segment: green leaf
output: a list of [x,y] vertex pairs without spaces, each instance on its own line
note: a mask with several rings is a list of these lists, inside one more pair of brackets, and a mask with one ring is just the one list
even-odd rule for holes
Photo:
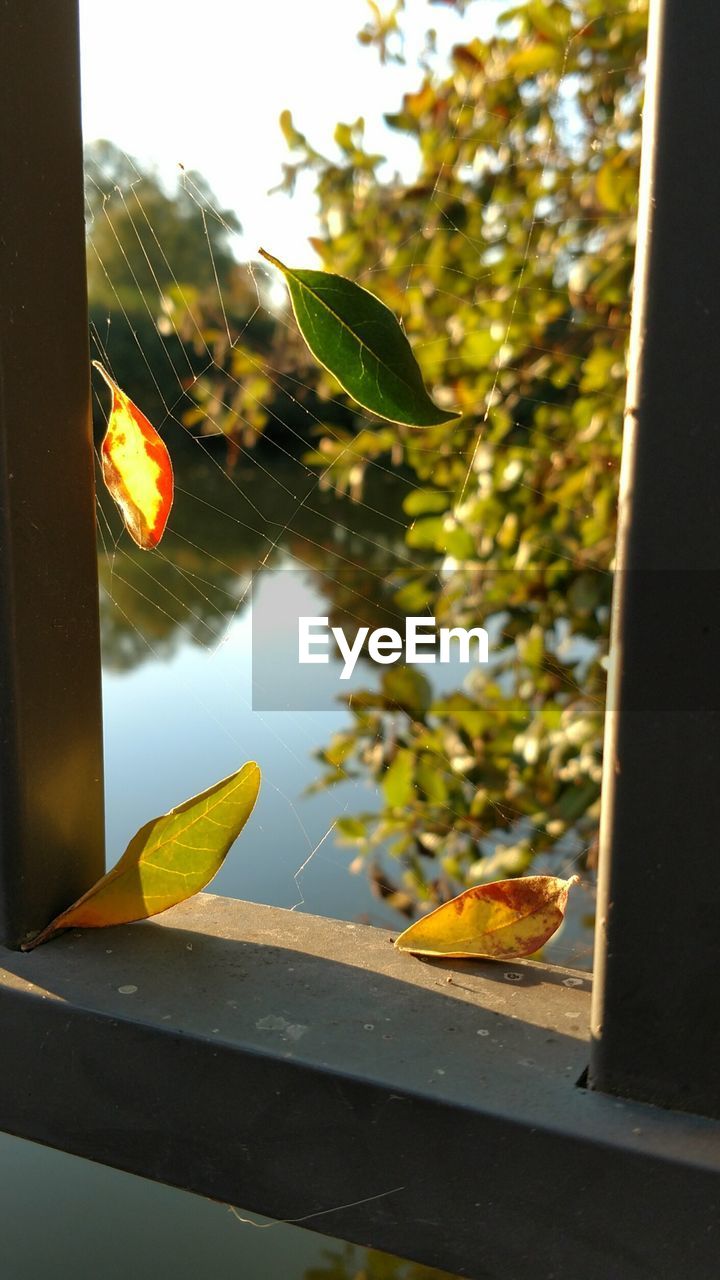
[[562,55],[557,46],[549,44],[536,43],[519,50],[507,59],[507,70],[521,79],[531,78],[541,72],[556,68],[562,64]]
[[425,610],[427,605],[435,600],[435,592],[430,584],[425,579],[417,579],[408,582],[395,593],[395,600],[398,607],[408,614],[418,615]]
[[411,426],[437,426],[459,417],[436,406],[426,391],[420,370],[408,340],[392,312],[374,295],[346,278],[329,272],[290,269],[261,248],[260,254],[282,272],[287,281],[294,312],[301,333],[314,357],[363,408],[387,420]]
[[413,782],[415,762],[415,755],[410,749],[401,748],[397,752],[382,781],[382,788],[387,804],[392,807],[404,807],[408,805],[414,796],[414,789]]
[[603,207],[611,212],[618,213],[633,207],[636,194],[635,174],[628,170],[624,155],[621,153],[613,159],[603,164],[597,173],[595,181],[595,188],[597,197]]
[[445,551],[457,561],[461,562],[471,558],[475,555],[477,550],[476,541],[468,531],[460,527],[456,527],[448,532],[445,539]]
[[422,719],[429,708],[432,698],[432,690],[429,682],[423,673],[417,671],[414,667],[401,666],[388,669],[384,674],[382,680],[383,692],[388,700],[395,703],[416,719]]
[[304,145],[306,141],[305,136],[296,129],[294,125],[291,112],[286,109],[281,112],[279,119],[280,126],[288,146],[292,148],[298,148]]
[[446,780],[447,764],[441,757],[428,752],[421,755],[417,762],[417,780],[426,797],[430,802],[443,805],[448,801],[448,788]]
[[476,737],[482,733],[492,721],[492,717],[485,708],[474,702],[462,692],[456,692],[433,704],[432,713],[442,718],[450,718],[472,737]]
[[406,543],[410,548],[435,549],[443,549],[445,538],[444,519],[439,516],[429,516],[417,520],[409,527],[406,533]]
[[340,843],[345,844],[361,844],[366,841],[368,833],[366,824],[361,818],[345,816],[336,819],[335,824],[335,830],[340,838]]
[[102,927],[145,919],[181,902],[201,891],[213,879],[252,811],[260,786],[260,770],[255,762],[248,762],[237,772],[165,814],[148,822],[136,833],[119,862],[77,901],[53,920],[35,938],[24,944],[22,949],[28,951],[65,929],[76,927]]
[[408,493],[403,502],[403,509],[409,516],[416,516],[447,511],[451,505],[451,496],[448,492],[435,489],[426,489],[418,488]]
[[569,36],[571,27],[571,19],[569,11],[561,4],[547,4],[540,0],[533,0],[527,6],[525,12],[527,17],[535,29],[548,39],[564,46]]

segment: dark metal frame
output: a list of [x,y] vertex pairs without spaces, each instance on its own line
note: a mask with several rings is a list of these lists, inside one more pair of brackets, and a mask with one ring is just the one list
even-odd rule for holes
[[720,1118],[720,1018],[712,994],[720,988],[720,859],[715,855],[720,827],[720,547],[717,492],[720,473],[720,394],[715,337],[720,317],[720,244],[713,210],[720,208],[720,170],[708,144],[720,122],[720,94],[709,51],[720,42],[720,7],[704,0],[652,0],[637,261],[631,337],[613,634],[614,667],[608,706],[601,834],[601,875],[596,943],[592,1081],[599,1088]]
[[[700,142],[720,124],[720,95],[713,91],[720,8],[695,0],[654,0],[638,273],[633,321],[630,431],[624,466],[618,600],[615,615],[616,685],[609,720],[593,1042],[586,1033],[591,1003],[587,977],[529,962],[504,967],[421,963],[394,952],[384,932],[204,895],[152,923],[114,930],[111,949],[98,934],[71,934],[26,956],[14,948],[96,877],[102,867],[101,732],[79,117],[76,0],[0,0],[0,127],[5,142],[0,245],[0,569],[0,736],[4,747],[0,821],[0,1016],[5,1054],[0,1090],[0,1128],[159,1180],[473,1276],[552,1277],[715,1277],[720,1154],[717,1083],[720,875],[712,844],[719,813],[717,700],[712,689],[719,604],[696,592],[718,569],[712,502],[720,444],[713,393],[712,324],[719,294],[714,221],[720,178]],[[677,609],[693,665],[670,651],[646,573],[665,595],[662,617]],[[689,682],[679,689],[675,656]]]
[[77,17],[74,4],[0,1],[0,339],[0,734],[3,756],[0,784],[0,938],[13,945],[83,891],[104,870],[103,770],[94,485],[91,429]]

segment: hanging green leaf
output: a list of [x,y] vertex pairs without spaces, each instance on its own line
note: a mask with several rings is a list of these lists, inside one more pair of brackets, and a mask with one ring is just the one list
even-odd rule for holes
[[69,927],[102,927],[145,919],[181,902],[204,889],[218,871],[228,851],[250,816],[259,790],[260,770],[255,762],[248,762],[237,772],[160,817],[151,820],[136,833],[119,862],[77,901],[53,920],[34,938],[24,944],[22,949],[28,951]]
[[448,412],[435,405],[425,388],[420,370],[409,342],[393,313],[373,294],[346,278],[329,272],[291,269],[261,248],[260,254],[283,273],[287,282],[295,316],[301,333],[314,357],[363,408],[386,420],[412,426],[425,427],[440,425],[458,418],[458,413]]

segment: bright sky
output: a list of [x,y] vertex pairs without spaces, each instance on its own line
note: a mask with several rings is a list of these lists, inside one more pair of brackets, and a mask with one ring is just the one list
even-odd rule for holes
[[277,122],[283,108],[291,109],[295,124],[319,149],[331,149],[334,123],[365,117],[368,146],[390,157],[392,165],[410,174],[414,149],[382,124],[382,113],[397,108],[403,91],[418,87],[422,76],[415,63],[429,25],[438,31],[438,48],[445,53],[455,42],[488,32],[506,0],[477,0],[464,20],[444,5],[408,0],[401,19],[406,35],[407,66],[381,65],[376,51],[360,45],[355,38],[370,16],[365,0],[150,0],[81,0],[84,139],[108,138],[146,166],[154,166],[172,183],[179,163],[206,176],[222,206],[235,209],[246,232],[236,250],[238,257],[254,255],[260,243],[270,245],[278,256],[298,266],[317,263],[306,237],[313,234],[314,199],[306,186],[290,204],[282,195],[268,197],[267,190],[278,183],[288,152]]

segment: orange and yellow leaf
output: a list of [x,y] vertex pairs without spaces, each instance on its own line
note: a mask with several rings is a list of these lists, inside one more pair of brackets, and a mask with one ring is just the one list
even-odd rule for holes
[[204,889],[217,872],[252,811],[260,786],[260,769],[254,762],[248,762],[237,772],[165,814],[148,822],[135,835],[118,863],[69,908],[57,916],[34,938],[22,945],[27,952],[67,928],[92,928],[133,922],[153,916],[183,901]]
[[555,932],[564,918],[570,888],[579,881],[578,875],[565,880],[550,876],[537,875],[498,881],[469,889],[437,908],[405,930],[395,941],[396,948],[419,955],[507,960],[525,957],[537,951]]
[[156,547],[162,538],[173,502],[173,469],[167,448],[158,433],[137,407],[117,385],[98,361],[92,361],[112,391],[112,407],[101,449],[102,474],[106,487],[119,508],[128,532],[139,547],[146,550]]

